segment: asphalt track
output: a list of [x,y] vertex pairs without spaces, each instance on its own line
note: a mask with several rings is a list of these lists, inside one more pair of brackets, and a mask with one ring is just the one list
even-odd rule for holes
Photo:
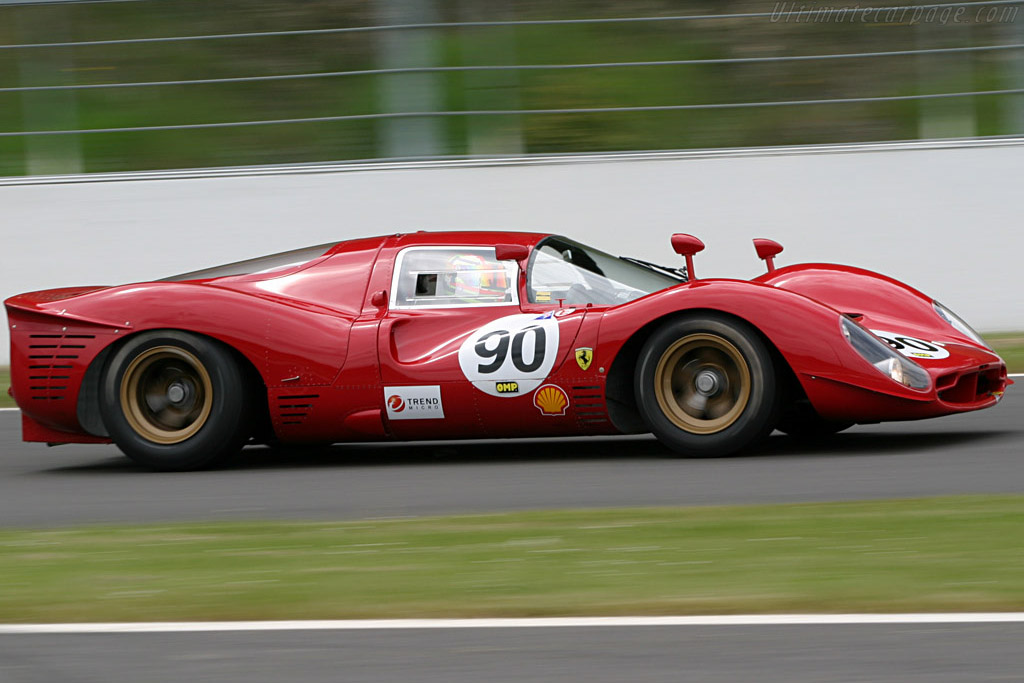
[[[0,526],[39,527],[69,524],[206,519],[344,519],[549,508],[846,500],[971,493],[1022,493],[1024,484],[1024,400],[1014,386],[1001,405],[987,411],[920,422],[856,427],[820,445],[799,445],[778,434],[754,455],[718,460],[672,460],[651,438],[632,438],[345,446],[310,452],[248,449],[241,463],[211,472],[159,474],[138,469],[107,445],[50,448],[20,443],[17,412],[0,412]],[[9,635],[0,637],[0,681],[7,683],[119,683],[210,680],[232,683],[340,681],[449,683],[577,680],[592,683],[685,680],[774,683],[848,681],[1017,681],[1024,666],[1024,624],[876,624],[815,626],[711,626],[212,633]]]
[[859,426],[816,445],[798,444],[778,433],[754,454],[726,459],[692,460],[671,458],[650,436],[537,441],[525,440],[397,444],[341,445],[315,451],[275,451],[264,448],[247,448],[240,463],[215,471],[170,474],[149,472],[133,465],[112,446],[62,446],[53,448],[20,442],[19,412],[0,412],[0,527],[29,527],[120,522],[161,522],[182,520],[285,519],[333,520],[575,507],[735,504],[873,499],[954,494],[1024,492],[1024,395],[1019,386],[1010,387],[1002,404],[985,411],[915,422]]
[[220,683],[311,683],[315,682],[376,683],[550,683],[556,681],[584,681],[588,683],[661,683],[669,681],[708,681],[726,683],[874,682],[891,681],[941,683],[1021,680],[1023,624],[876,625],[637,627],[353,631],[102,635],[11,635],[0,637],[0,680],[9,683],[177,683],[184,681],[216,681]]

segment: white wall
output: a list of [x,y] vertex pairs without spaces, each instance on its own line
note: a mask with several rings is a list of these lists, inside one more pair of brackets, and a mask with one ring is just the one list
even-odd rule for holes
[[[1024,168],[1024,140],[1002,140],[562,158],[540,160],[362,165],[0,180],[0,299],[22,291],[72,285],[111,284],[149,279],[267,253],[357,236],[410,230],[492,228],[558,232],[611,251],[665,263],[679,260],[668,245],[671,232],[691,232],[708,244],[695,263],[699,276],[752,277],[763,270],[748,240],[762,236],[778,239],[786,248],[778,262],[831,261],[853,264],[894,275],[943,301],[981,330],[1024,329],[1024,232],[1018,226]],[[8,360],[7,326],[0,333],[0,365]]]

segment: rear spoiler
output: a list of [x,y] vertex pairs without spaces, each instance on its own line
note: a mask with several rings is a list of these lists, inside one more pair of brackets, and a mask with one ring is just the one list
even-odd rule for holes
[[71,320],[106,327],[124,327],[123,323],[116,323],[112,321],[89,318],[67,313],[65,309],[59,306],[59,302],[109,288],[105,286],[94,286],[53,289],[30,292],[13,296],[3,302],[8,311],[9,315],[16,313],[20,316],[43,316],[47,318],[54,318]]

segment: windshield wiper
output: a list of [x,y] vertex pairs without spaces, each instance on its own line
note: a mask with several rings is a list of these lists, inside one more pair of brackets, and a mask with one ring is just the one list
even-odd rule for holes
[[675,268],[663,266],[631,257],[619,256],[621,260],[640,266],[653,271],[684,282],[688,281],[688,277],[685,267]]

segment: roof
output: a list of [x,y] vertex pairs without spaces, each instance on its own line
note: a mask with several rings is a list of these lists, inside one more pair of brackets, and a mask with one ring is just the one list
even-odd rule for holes
[[330,249],[327,253],[338,253],[351,250],[357,243],[364,247],[367,240],[378,240],[390,237],[397,238],[396,246],[400,248],[419,245],[432,246],[460,245],[473,246],[492,246],[498,244],[517,244],[531,247],[550,234],[544,233],[505,231],[491,231],[473,230],[471,231],[419,231],[372,238],[350,240],[339,243]]

